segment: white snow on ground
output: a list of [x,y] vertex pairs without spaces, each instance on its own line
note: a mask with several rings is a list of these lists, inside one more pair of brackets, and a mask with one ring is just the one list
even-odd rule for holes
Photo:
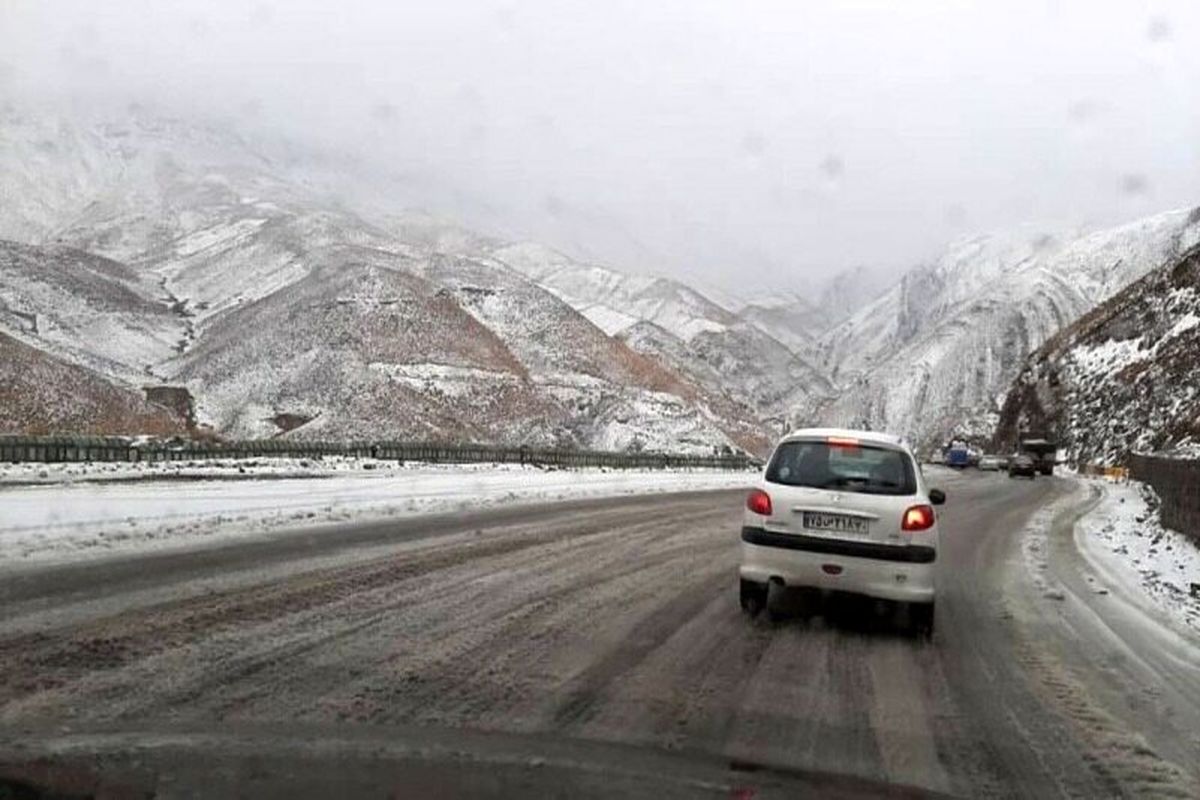
[[[62,483],[174,479],[223,478],[251,479],[260,478],[311,478],[375,470],[407,470],[406,465],[393,461],[382,461],[334,456],[318,459],[285,458],[221,459],[163,462],[134,462],[38,463],[0,464],[0,487],[31,484],[58,484]],[[0,508],[0,523],[3,519],[3,509]],[[469,470],[473,467],[463,466],[456,468]]]
[[231,222],[221,224],[205,229],[195,231],[177,239],[174,243],[175,254],[182,257],[193,255],[216,244],[226,243],[230,240],[244,237],[256,230],[268,221],[267,219],[242,219]]
[[460,397],[469,393],[483,382],[487,385],[498,383],[517,384],[520,379],[511,373],[430,363],[393,364],[377,362],[371,362],[368,367],[388,375],[394,381],[417,391],[439,392],[449,397]]
[[615,335],[635,325],[639,320],[635,317],[601,304],[597,304],[577,309],[591,322],[610,336]]
[[[77,560],[131,550],[188,546],[253,536],[271,531],[342,522],[361,522],[430,513],[486,509],[501,505],[662,492],[749,487],[755,473],[708,470],[555,470],[515,465],[430,466],[360,462],[358,472],[346,469],[317,477],[298,477],[294,479],[103,482],[80,481],[0,488],[0,562],[20,560]],[[217,466],[197,466],[190,469],[231,469]],[[372,463],[376,469],[360,469]]]
[[1055,600],[1064,600],[1066,595],[1061,585],[1049,573],[1049,534],[1055,518],[1064,510],[1078,500],[1076,493],[1071,493],[1038,510],[1029,520],[1022,541],[1022,552],[1025,563],[1035,587],[1045,598]]
[[1173,622],[1200,633],[1200,597],[1191,595],[1191,584],[1200,584],[1200,547],[1182,534],[1163,527],[1158,521],[1157,500],[1151,488],[1138,482],[1112,483],[1097,480],[1092,483],[1100,486],[1103,496],[1098,506],[1078,521],[1076,531],[1076,540],[1081,550],[1105,573],[1129,592],[1146,598]]

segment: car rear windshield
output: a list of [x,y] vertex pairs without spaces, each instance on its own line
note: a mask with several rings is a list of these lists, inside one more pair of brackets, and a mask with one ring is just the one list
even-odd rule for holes
[[916,493],[916,479],[912,461],[903,451],[863,444],[853,445],[815,440],[805,441],[787,441],[778,447],[766,471],[766,481],[779,484],[875,494],[910,495]]

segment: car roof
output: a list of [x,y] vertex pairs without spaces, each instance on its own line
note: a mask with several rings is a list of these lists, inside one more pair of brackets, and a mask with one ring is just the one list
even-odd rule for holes
[[854,438],[864,442],[907,448],[906,444],[901,437],[891,434],[873,431],[843,428],[804,428],[795,430],[785,436],[782,441],[786,441],[802,439],[822,439],[832,437]]

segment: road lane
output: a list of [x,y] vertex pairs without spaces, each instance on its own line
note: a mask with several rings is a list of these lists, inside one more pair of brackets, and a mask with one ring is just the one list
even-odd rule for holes
[[[114,726],[152,732],[158,726],[217,732],[262,724],[509,732],[724,756],[749,763],[834,772],[966,796],[1186,796],[1194,785],[1154,750],[1116,768],[1105,760],[1123,744],[1105,739],[1105,719],[1126,720],[1087,669],[1104,654],[1079,642],[1073,621],[1055,618],[1029,584],[1020,549],[1021,532],[1032,513],[1074,490],[1067,480],[1011,481],[999,474],[935,472],[951,499],[943,509],[937,633],[932,643],[910,638],[885,607],[838,600],[813,619],[746,620],[735,601],[741,495],[730,492],[584,502],[346,529],[341,536],[285,537],[200,552],[27,573],[6,584],[0,632],[0,732],[68,725],[72,731]],[[1149,731],[1152,740],[1175,732]]]

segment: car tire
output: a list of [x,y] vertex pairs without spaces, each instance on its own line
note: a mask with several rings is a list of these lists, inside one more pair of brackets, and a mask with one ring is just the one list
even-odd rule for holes
[[917,636],[927,640],[932,638],[935,625],[935,602],[909,604],[909,621],[912,632]]
[[741,609],[752,618],[758,616],[767,605],[768,593],[769,588],[767,584],[761,584],[741,578],[739,595]]

